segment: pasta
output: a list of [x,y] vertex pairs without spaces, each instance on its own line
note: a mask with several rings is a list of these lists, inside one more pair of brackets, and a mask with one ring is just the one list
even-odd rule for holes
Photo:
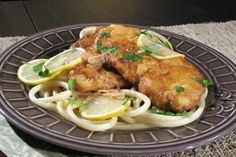
[[[96,131],[102,131],[110,129],[125,130],[131,130],[148,128],[155,127],[174,127],[184,125],[189,123],[199,118],[204,110],[205,106],[205,99],[207,95],[207,87],[204,94],[201,99],[198,109],[192,112],[190,116],[172,116],[150,113],[148,109],[150,108],[151,102],[149,98],[143,94],[134,90],[124,89],[117,91],[124,94],[128,96],[132,96],[136,100],[133,106],[131,107],[122,114],[111,118],[106,120],[88,120],[84,118],[77,112],[74,111],[81,107],[78,105],[71,105],[66,102],[67,99],[74,96],[70,90],[68,90],[68,83],[61,81],[56,80],[35,86],[30,90],[29,95],[30,100],[41,107],[46,109],[51,110],[57,113],[67,120],[72,122],[85,129]],[[60,88],[63,88],[64,91],[58,92]],[[39,97],[35,96],[39,93]],[[79,97],[79,93],[76,97]]]

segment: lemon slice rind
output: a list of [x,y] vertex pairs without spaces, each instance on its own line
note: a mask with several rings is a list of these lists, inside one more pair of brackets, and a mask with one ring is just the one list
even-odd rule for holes
[[74,48],[66,50],[55,56],[46,61],[43,67],[45,70],[45,68],[48,69],[50,74],[53,74],[64,70],[67,69],[71,68],[78,64],[82,62],[81,53],[85,52],[85,50],[81,48]]
[[157,59],[161,60],[173,58],[179,57],[183,58],[186,56],[183,54],[181,54],[170,49],[165,47],[161,44],[155,40],[151,39],[153,38],[149,36],[144,34],[141,34],[138,39],[137,44],[137,46],[141,49],[148,50],[146,51],[152,52],[149,55]]
[[128,109],[131,103],[129,100],[128,102],[124,104],[123,105],[124,101],[120,99],[115,99],[110,97],[104,96],[99,96],[95,98],[91,101],[92,102],[87,103],[85,109],[81,109],[81,116],[86,119],[93,120],[102,120],[109,119],[113,117],[121,115],[126,109]]
[[20,80],[21,81],[26,84],[29,85],[35,85],[40,84],[46,82],[55,78],[59,73],[55,73],[54,75],[51,75],[47,77],[42,77],[38,75],[38,73],[33,71],[33,67],[36,65],[43,63],[44,63],[48,60],[46,59],[35,59],[37,60],[33,60],[26,63],[21,66],[20,67],[18,70],[17,75]]
[[[164,46],[172,50],[173,50],[172,44],[167,40],[169,39],[167,39],[162,35],[158,33],[153,31],[148,30],[147,29],[146,34],[153,36],[151,37],[155,39],[153,40],[156,40]],[[141,31],[146,31],[144,30],[143,30]]]
[[96,26],[90,26],[92,27],[87,27],[81,30],[79,36],[81,38],[85,36],[90,35],[95,33],[97,28]]

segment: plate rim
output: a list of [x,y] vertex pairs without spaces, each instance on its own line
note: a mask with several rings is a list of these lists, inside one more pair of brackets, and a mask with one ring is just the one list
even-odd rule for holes
[[[58,141],[53,140],[49,140],[48,135],[48,133],[41,129],[40,133],[34,133],[32,129],[26,129],[29,127],[35,128],[27,122],[27,124],[26,125],[24,121],[22,123],[22,119],[18,119],[17,116],[12,115],[8,115],[12,113],[10,112],[5,108],[1,107],[1,113],[12,123],[16,126],[28,133],[38,138],[41,138],[46,141],[50,143],[52,143],[65,147],[67,146],[64,145],[65,141],[62,143]],[[7,52],[12,50],[23,43],[37,37],[43,36],[45,34],[50,32],[52,34],[60,30],[77,28],[95,25],[108,25],[111,23],[90,23],[86,24],[78,24],[59,27],[54,28],[33,34],[18,42],[6,49],[2,54],[0,58],[0,60],[4,62],[8,57],[6,56],[10,55],[11,54],[7,54]],[[126,24],[122,25],[146,28],[153,30],[161,31],[161,32],[179,37],[182,40],[190,41],[196,43],[198,46],[203,47],[214,52],[217,56],[218,57],[222,57],[228,64],[229,62],[230,67],[236,71],[235,65],[232,61],[222,54],[216,50],[215,50],[208,46],[200,42],[184,36],[172,32],[166,31],[159,29],[143,26],[132,25]],[[231,127],[225,128],[219,128],[219,130],[225,129],[221,133],[220,131],[220,135],[217,130],[214,134],[218,134],[216,135],[206,142],[202,144],[203,145],[210,143],[222,136],[226,133],[236,128],[236,121],[232,121],[232,125],[229,126]],[[114,150],[106,150],[108,152],[101,152],[101,148],[96,145],[94,149],[94,145],[90,150],[99,154],[114,154]],[[189,150],[201,145],[200,142],[198,138],[196,143],[195,141],[195,145],[193,146],[188,147],[184,146],[185,145],[189,145],[189,143],[188,142],[184,144],[182,146],[184,150]],[[92,147],[91,146],[91,142],[90,142],[86,145],[89,145],[82,148],[82,145],[85,146],[87,141],[85,141],[85,144],[82,140],[81,151],[83,151],[88,152],[88,148]],[[142,152],[137,152],[137,150],[136,150],[130,154],[134,155],[138,155]],[[176,152],[180,150],[179,146],[178,149],[174,149],[169,151],[170,152]],[[156,154],[156,151],[148,153],[145,150],[145,154]],[[4,103],[8,103],[3,101],[2,99],[2,92],[0,100],[1,104]],[[121,149],[119,153],[128,155],[125,151],[125,154]],[[159,154],[161,154],[166,153],[166,149],[164,152],[159,151],[158,155]],[[104,149],[104,143],[101,147]],[[154,148],[150,148],[150,144],[148,149],[152,149]],[[60,136],[58,136],[53,135],[57,138]],[[45,135],[44,136],[44,131],[47,134]],[[209,135],[213,136],[213,133]],[[1,69],[3,64],[2,64],[0,68]],[[18,122],[21,121],[20,125]],[[22,124],[26,127],[25,129]],[[38,128],[40,126],[37,126],[36,129]],[[71,147],[68,147],[67,148],[71,149]],[[116,148],[112,147],[112,149]],[[126,149],[130,149],[132,148],[128,148]],[[142,150],[140,149],[140,151],[144,151]],[[234,118],[235,120],[235,115]],[[16,118],[11,118],[14,117]]]

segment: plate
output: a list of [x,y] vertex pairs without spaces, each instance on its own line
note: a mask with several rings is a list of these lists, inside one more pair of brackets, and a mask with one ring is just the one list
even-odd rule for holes
[[209,93],[206,101],[207,105],[205,112],[199,120],[185,126],[170,128],[153,128],[141,130],[129,131],[115,131],[93,132],[83,129],[51,112],[44,109],[30,102],[28,95],[29,87],[21,83],[17,77],[17,70],[21,64],[21,60],[28,61],[37,58],[41,58],[47,55],[51,56],[70,46],[79,37],[79,33],[81,29],[88,26],[101,25],[109,25],[102,23],[95,24],[75,25],[57,28],[41,32],[30,36],[12,46],[4,52],[0,59],[0,95],[1,109],[3,114],[10,122],[24,131],[50,143],[75,150],[93,153],[102,154],[136,155],[159,154],[181,151],[194,148],[200,145],[206,144],[211,142],[236,126],[236,65],[220,53],[196,41],[170,32],[154,29],[148,27],[134,26],[143,29],[149,29],[157,32],[167,37],[172,44],[175,50],[186,55],[187,60],[191,62],[209,79],[214,81],[214,86],[209,88]]

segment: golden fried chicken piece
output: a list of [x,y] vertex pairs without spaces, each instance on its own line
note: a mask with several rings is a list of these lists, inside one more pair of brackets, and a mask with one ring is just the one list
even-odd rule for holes
[[[130,87],[130,83],[123,78],[118,73],[105,70],[101,65],[97,65],[88,63],[89,62],[85,62],[82,64],[80,64],[73,69],[69,72],[69,79],[76,79],[76,90],[80,92],[94,92],[100,90],[117,89]],[[93,55],[99,55],[99,53],[97,50],[95,42],[96,34],[92,34],[92,35],[87,36],[78,40],[78,41],[71,45],[71,48],[79,47],[83,48],[88,52]]]
[[75,90],[81,92],[92,92],[100,90],[115,89],[123,88],[129,86],[129,83],[120,76],[120,75],[113,72],[107,71],[101,66],[90,64],[89,64],[85,62],[83,63],[78,65],[68,73],[70,74],[68,75],[69,79],[76,79],[76,83]]
[[[172,59],[163,61],[162,60],[159,64],[155,69],[148,72],[143,75],[142,76],[139,81],[138,88],[141,92],[152,97],[152,102],[159,105],[157,107],[164,109],[169,107],[168,104],[172,110],[180,112],[187,111],[197,106],[200,99],[204,92],[204,89],[202,85],[191,78],[196,77],[203,78],[199,71],[188,62],[185,59],[179,58]],[[178,91],[179,88],[183,88],[185,91]],[[176,64],[170,64],[171,62]]]
[[[124,59],[124,54],[135,53],[140,49],[137,46],[138,34],[140,30],[136,29],[137,28],[126,27],[119,25],[112,25],[107,27],[101,27],[97,29],[96,33],[87,37],[83,38],[73,45],[76,46],[83,47],[89,52],[93,54],[100,54],[99,49],[96,44],[98,40],[101,42],[104,47],[108,47],[115,46],[119,48],[118,54],[109,53],[105,55],[106,64],[107,64],[114,68],[127,80],[131,83],[137,86],[139,91],[152,98],[152,103],[161,109],[165,109],[166,107],[170,107],[172,111],[180,112],[187,111],[197,106],[200,99],[204,92],[204,87],[198,82],[193,80],[192,77],[197,77],[203,80],[203,75],[190,63],[186,60],[182,58],[174,58],[160,61],[142,53],[142,60],[138,60],[133,62],[129,60]],[[101,32],[106,32],[111,35],[107,38],[101,36]],[[178,92],[177,90],[178,86],[184,88],[184,91]]]

